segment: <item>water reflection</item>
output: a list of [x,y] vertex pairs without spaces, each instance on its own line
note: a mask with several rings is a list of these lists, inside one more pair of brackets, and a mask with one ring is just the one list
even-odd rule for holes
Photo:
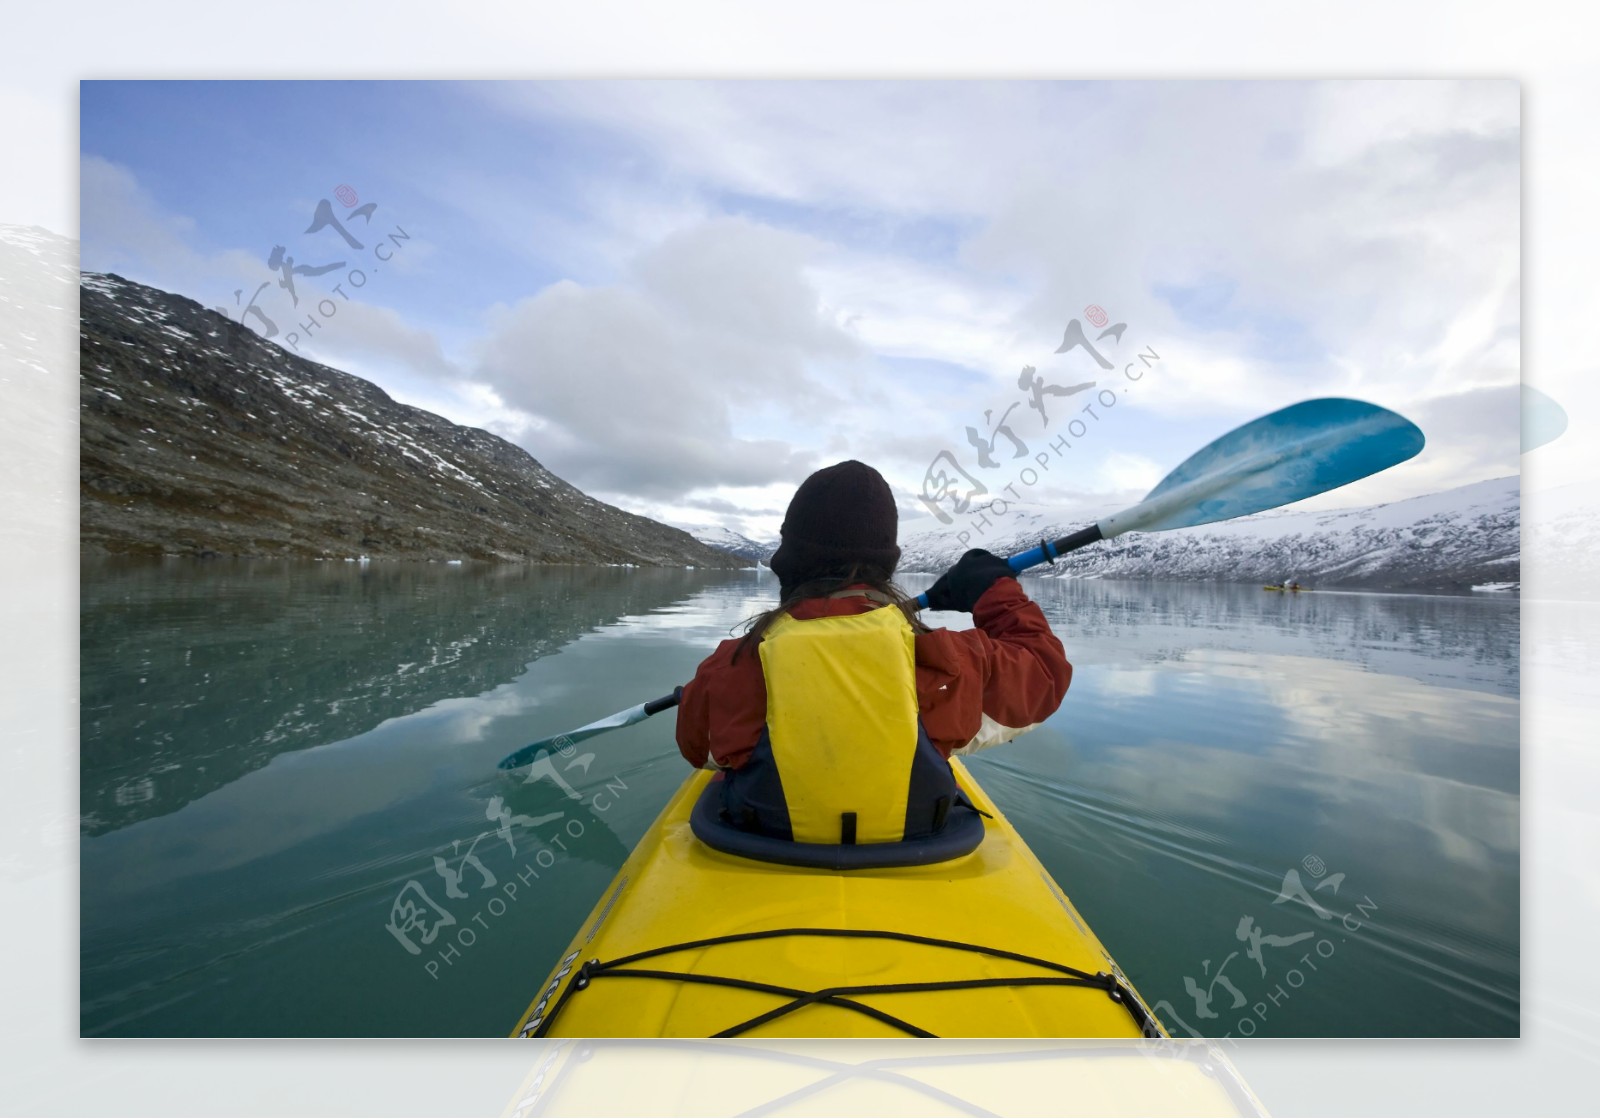
[[[555,957],[684,775],[668,715],[593,740],[556,763],[567,786],[494,770],[494,761],[522,744],[658,695],[687,679],[717,641],[774,600],[771,576],[701,572],[190,564],[100,567],[84,586],[84,807],[81,916],[83,1030],[97,1034],[496,1035],[510,1029]],[[1330,928],[1310,908],[1274,903],[1288,872],[1315,854],[1340,885],[1316,896],[1332,915],[1369,900],[1377,908],[1316,978],[1252,1028],[1262,1035],[1508,1034],[1518,1029],[1517,601],[1354,595],[1284,597],[1242,587],[1028,580],[1076,666],[1066,705],[1035,733],[976,758],[972,768],[1146,996],[1215,1035],[1240,1029],[1225,992],[1215,1019],[1199,1019],[1187,988],[1225,966],[1252,1008],[1265,997],[1263,976],[1235,935],[1243,916],[1284,939]],[[452,960],[407,952],[386,929],[397,897],[415,880],[477,937]],[[449,899],[434,867],[474,842],[498,889],[522,883],[499,917],[483,909],[476,877]],[[497,835],[497,813],[537,822]]]
[[[1247,588],[1145,587],[1075,584],[1038,592],[1077,667],[1068,700],[1045,727],[1004,750],[980,756],[974,768],[1146,995],[1214,1035],[1370,1034],[1379,1020],[1386,1034],[1516,1034],[1518,1015],[1520,760],[1518,745],[1516,603],[1416,596],[1333,596],[1258,604]],[[1215,985],[1217,970],[1245,947],[1235,934],[1245,918],[1292,939],[1327,932],[1326,918],[1278,900],[1285,875],[1309,856],[1336,867],[1346,892],[1382,911],[1354,937],[1326,941],[1340,956],[1334,979],[1309,984],[1283,1007],[1260,1001],[1280,981],[1250,963],[1232,978],[1248,1001],[1231,1017],[1233,997]],[[1197,1017],[1196,990],[1222,1000],[1210,1019]],[[1334,894],[1325,909],[1348,914],[1350,897]],[[1257,1004],[1272,1009],[1271,1023],[1249,1018]]]
[[1430,595],[1313,592],[1296,594],[1268,593],[1249,585],[1052,579],[1024,579],[1029,593],[1041,604],[1076,665],[1125,660],[1131,656],[1150,661],[1181,660],[1197,647],[1234,648],[1259,654],[1324,657],[1348,661],[1379,673],[1515,696],[1519,686],[1518,601],[1513,597],[1488,599]]
[[[381,564],[85,560],[81,588],[81,809],[83,834],[96,835],[177,809],[262,767],[280,754],[356,737],[386,721],[451,698],[484,696],[581,634],[630,614],[642,615],[682,599],[705,582],[687,571]],[[483,717],[482,705],[473,705],[463,718]]]

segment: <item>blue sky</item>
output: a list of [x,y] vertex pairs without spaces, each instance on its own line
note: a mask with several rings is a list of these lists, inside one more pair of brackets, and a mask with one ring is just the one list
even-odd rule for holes
[[[1241,421],[1312,395],[1356,395],[1400,410],[1424,427],[1430,446],[1416,461],[1317,501],[1324,506],[1390,500],[1515,472],[1519,343],[1518,92],[1514,83],[580,82],[539,83],[86,82],[81,85],[82,266],[116,272],[219,306],[276,278],[266,259],[280,245],[302,266],[347,266],[295,281],[304,309],[334,298],[339,308],[297,351],[375,381],[399,399],[506,436],[585,491],[651,516],[772,535],[791,490],[811,469],[851,456],[879,465],[902,496],[903,533],[938,527],[917,498],[934,457],[947,450],[994,490],[1016,479],[1008,464],[984,475],[964,432],[1006,412],[1029,448],[1065,433],[1068,399],[1043,423],[1017,386],[1024,364],[1053,384],[1115,383],[1082,354],[1054,354],[1068,322],[1097,306],[1128,326],[1112,357],[1153,348],[1162,360],[1138,385],[1115,381],[1119,402],[1026,497],[1089,515],[1133,501],[1190,452]],[[354,251],[330,229],[306,233],[321,198],[364,246]],[[260,303],[286,337],[299,310],[273,285]],[[368,223],[334,194],[344,184],[373,209]],[[368,273],[360,293],[330,290],[354,266]],[[384,264],[367,255],[395,229],[405,232]]]

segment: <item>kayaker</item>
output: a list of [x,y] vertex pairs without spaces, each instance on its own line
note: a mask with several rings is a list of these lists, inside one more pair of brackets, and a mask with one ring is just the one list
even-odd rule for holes
[[890,581],[899,560],[896,500],[879,472],[852,459],[813,473],[799,488],[785,513],[780,547],[769,562],[780,584],[779,605],[753,619],[746,635],[721,643],[683,690],[677,721],[678,748],[691,765],[723,769],[724,813],[735,827],[811,843],[874,843],[938,834],[959,796],[947,758],[1006,742],[1043,721],[1059,707],[1071,679],[1071,666],[1039,607],[1028,598],[1003,559],[981,549],[970,550],[928,590],[931,608],[972,612],[976,629],[930,629],[917,619],[913,601]]

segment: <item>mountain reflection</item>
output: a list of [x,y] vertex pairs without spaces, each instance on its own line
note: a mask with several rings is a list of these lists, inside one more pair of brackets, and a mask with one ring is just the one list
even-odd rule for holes
[[176,810],[289,752],[347,739],[447,698],[482,695],[587,631],[668,606],[704,587],[705,578],[683,570],[385,564],[84,560],[81,587],[81,832],[93,836]]

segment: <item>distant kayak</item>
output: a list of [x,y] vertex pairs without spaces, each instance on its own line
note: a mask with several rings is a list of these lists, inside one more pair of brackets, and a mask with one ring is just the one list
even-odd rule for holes
[[[921,842],[938,861],[912,865],[851,867],[785,865],[786,848],[817,847],[752,836],[749,855],[714,848],[718,797],[711,771],[698,771],[687,780],[638,844],[535,996],[512,1035],[528,1037],[1166,1037],[1167,1033],[1052,878],[959,761],[951,760],[960,786],[976,810],[945,829],[949,836]],[[871,860],[908,844],[874,844],[851,848]]]
[[1309,589],[1304,587],[1296,585],[1265,585],[1262,590],[1272,592],[1293,592],[1297,593]]

